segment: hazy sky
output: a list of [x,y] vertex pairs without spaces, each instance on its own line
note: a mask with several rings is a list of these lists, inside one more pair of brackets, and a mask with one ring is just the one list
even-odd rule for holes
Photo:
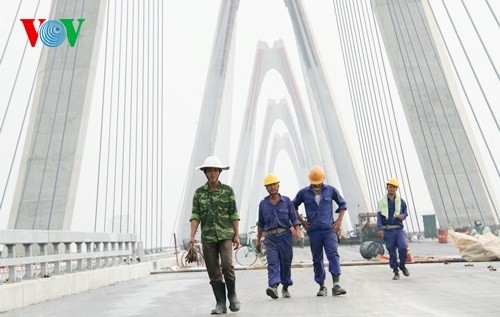
[[[216,0],[167,0],[164,5],[166,9],[164,35],[167,48],[165,55],[165,152],[166,162],[163,173],[167,194],[164,199],[165,212],[168,218],[164,230],[167,236],[172,233],[175,216],[179,209],[187,170],[195,167],[187,165],[190,160],[212,47],[220,1]],[[238,11],[235,42],[235,68],[233,86],[233,107],[229,165],[234,166],[237,147],[250,81],[255,50],[258,41],[266,41],[271,47],[273,42],[282,39],[285,43],[299,86],[302,100],[308,103],[292,26],[283,0],[242,0]],[[342,119],[350,129],[348,133],[355,141],[356,134],[343,60],[338,37],[332,0],[307,0],[303,2],[309,18],[333,95],[337,102]],[[81,183],[76,204],[74,229],[84,231],[92,230],[93,220],[87,216],[95,210],[95,147],[91,150],[96,131],[89,126],[89,133],[93,134],[88,143],[82,167]],[[11,37],[11,42],[0,65],[0,79],[11,84],[0,87],[0,113],[2,117],[10,96],[10,88],[17,73],[17,63],[24,48],[26,36],[19,22]],[[10,111],[4,130],[0,134],[0,143],[4,154],[0,159],[0,183],[2,191],[15,147],[15,139],[7,131],[17,135],[23,115],[23,106]],[[257,132],[263,121],[262,114],[268,99],[280,100],[288,95],[281,79],[275,71],[270,71],[265,79],[259,99]],[[298,189],[306,184],[306,175],[300,181],[290,174],[291,164],[287,154],[280,153],[275,171],[282,179],[281,192],[292,197]],[[16,1],[0,0],[0,53],[3,52],[10,28],[17,9]],[[413,179],[421,213],[432,213],[432,205],[419,168],[410,170]],[[36,57],[42,47],[28,49],[18,81],[24,81],[26,87],[30,87],[36,65]],[[17,176],[11,176],[5,201],[0,212],[0,229],[5,228]],[[27,16],[34,16],[38,1],[24,0],[21,10]],[[41,0],[38,17],[48,16],[49,1]],[[91,112],[91,123],[99,122],[98,101]],[[499,38],[498,26],[493,26],[485,39]],[[487,80],[498,98],[498,78]],[[19,102],[15,105],[24,105],[26,96],[18,92],[13,98]],[[489,1],[496,11],[500,13],[500,1]],[[500,52],[496,50],[492,55],[498,69]],[[402,135],[409,138],[407,128],[402,125]],[[283,125],[275,125],[275,131],[284,132]],[[231,179],[232,169],[224,177]],[[459,6],[459,0],[451,6]],[[470,5],[475,1],[465,1]],[[480,1],[484,11],[484,2]],[[416,156],[410,152],[411,158]],[[497,178],[495,184],[500,184]]]

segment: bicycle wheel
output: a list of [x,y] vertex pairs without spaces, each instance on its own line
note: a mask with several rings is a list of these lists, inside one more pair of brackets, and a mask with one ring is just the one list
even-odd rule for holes
[[255,251],[247,246],[241,246],[236,250],[235,254],[235,258],[238,264],[242,265],[243,266],[249,266],[253,265],[256,261],[257,259],[257,255]]
[[182,267],[197,267],[204,266],[205,264],[203,255],[197,250],[196,249],[197,258],[195,262],[188,263],[190,262],[187,261],[188,251],[187,249],[182,255],[181,258],[181,263]]

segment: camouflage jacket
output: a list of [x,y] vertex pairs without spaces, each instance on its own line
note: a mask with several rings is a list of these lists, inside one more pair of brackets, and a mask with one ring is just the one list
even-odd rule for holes
[[207,183],[203,186],[198,188],[195,192],[193,199],[193,205],[190,220],[197,219],[201,224],[201,241],[207,243],[221,241],[219,240],[233,239],[235,232],[233,226],[233,221],[240,219],[237,211],[234,192],[230,186],[220,183],[216,190],[211,190]]

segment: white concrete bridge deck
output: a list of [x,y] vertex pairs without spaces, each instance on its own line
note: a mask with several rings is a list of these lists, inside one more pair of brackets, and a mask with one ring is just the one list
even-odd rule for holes
[[[413,256],[442,261],[434,263],[420,263],[408,265],[412,276],[407,278],[402,276],[400,281],[393,281],[391,271],[387,265],[350,265],[354,263],[366,264],[358,252],[359,246],[341,246],[340,253],[344,264],[341,283],[348,293],[341,297],[316,297],[317,287],[313,280],[312,268],[307,265],[310,261],[309,249],[295,249],[294,263],[303,263],[304,267],[293,268],[292,275],[295,284],[290,288],[293,298],[272,300],[265,293],[267,281],[265,270],[237,270],[237,288],[242,307],[240,312],[227,314],[238,316],[421,316],[500,316],[500,306],[498,302],[500,295],[500,270],[490,270],[487,266],[500,267],[500,262],[473,262],[443,261],[443,257],[459,258],[458,252],[451,244],[427,243],[410,243]],[[197,272],[156,274],[141,279],[119,283],[87,292],[64,297],[60,299],[32,305],[25,308],[3,313],[1,317],[27,316],[208,316],[215,303],[206,272]],[[329,289],[332,283],[328,280]]]

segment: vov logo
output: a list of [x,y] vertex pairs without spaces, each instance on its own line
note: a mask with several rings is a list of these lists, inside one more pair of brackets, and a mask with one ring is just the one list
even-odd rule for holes
[[81,18],[76,20],[79,22],[76,31],[73,23],[75,19],[64,19],[54,20],[38,19],[39,23],[39,27],[37,32],[34,23],[35,19],[19,19],[23,24],[32,47],[35,47],[38,37],[44,45],[50,47],[55,47],[59,46],[67,39],[70,46],[74,47],[80,32],[83,23],[85,19]]

